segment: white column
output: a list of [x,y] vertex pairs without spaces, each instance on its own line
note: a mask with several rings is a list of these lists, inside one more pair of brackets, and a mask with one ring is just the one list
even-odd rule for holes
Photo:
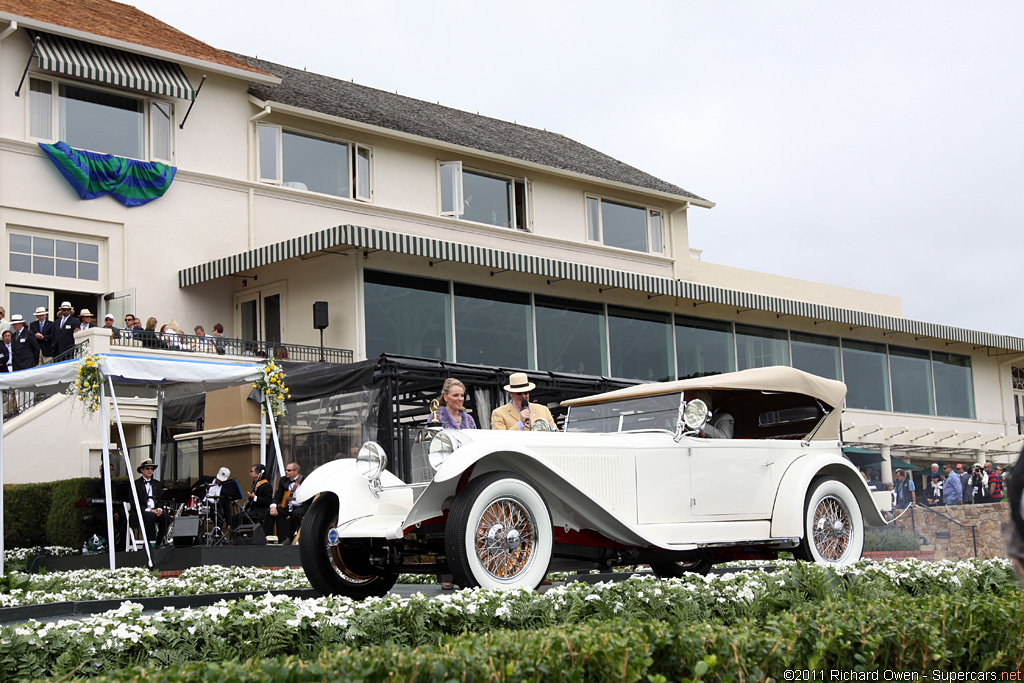
[[883,459],[881,463],[881,478],[884,484],[893,483],[893,474],[890,447],[889,445],[882,445],[880,449],[880,453]]

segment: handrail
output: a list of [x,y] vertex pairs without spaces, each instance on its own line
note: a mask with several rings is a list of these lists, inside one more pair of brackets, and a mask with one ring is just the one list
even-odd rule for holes
[[124,330],[118,330],[117,336],[111,338],[111,347],[137,347],[194,353],[204,353],[222,355],[233,355],[266,358],[272,357],[281,360],[287,360],[344,364],[353,363],[353,351],[348,349],[332,348],[304,345],[287,342],[273,342],[223,337],[189,335],[185,334],[169,335],[153,331],[133,331],[129,333]]
[[[974,557],[978,556],[977,548],[976,533],[977,525],[967,525],[956,520],[947,515],[936,510],[931,506],[914,505],[914,509],[922,509],[945,519],[963,528],[967,528],[971,529],[974,552]],[[913,519],[913,512],[912,514],[912,521]]]

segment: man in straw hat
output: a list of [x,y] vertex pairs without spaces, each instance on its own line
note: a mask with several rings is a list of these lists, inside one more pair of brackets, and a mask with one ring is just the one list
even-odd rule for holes
[[146,536],[152,546],[163,542],[169,524],[169,520],[158,503],[163,493],[162,483],[154,478],[154,472],[157,466],[152,460],[147,459],[138,466],[137,470],[141,475],[134,483],[138,497],[139,504],[143,511],[142,515]]
[[85,330],[97,327],[93,320],[93,313],[87,308],[82,308],[79,315],[80,321],[79,330]]
[[22,315],[14,314],[10,320],[13,328],[12,341],[12,350],[13,358],[12,369],[16,371],[31,368],[38,365],[39,355],[39,347],[34,336],[29,333]]
[[40,306],[35,309],[35,316],[36,320],[31,323],[29,327],[39,346],[41,364],[47,364],[51,362],[54,354],[54,339],[56,331],[56,326],[54,322],[48,319],[48,309],[44,306]]
[[557,426],[548,408],[542,405],[529,402],[529,394],[537,386],[530,381],[525,373],[512,373],[509,377],[509,384],[503,388],[510,394],[510,402],[492,411],[491,420],[491,429],[500,430],[531,430],[533,420],[544,419],[551,425],[552,429],[557,430]]
[[79,327],[81,321],[73,315],[74,309],[69,301],[63,301],[60,306],[58,317],[56,321],[56,330],[54,338],[54,357],[59,356],[70,349],[75,346],[74,333]]

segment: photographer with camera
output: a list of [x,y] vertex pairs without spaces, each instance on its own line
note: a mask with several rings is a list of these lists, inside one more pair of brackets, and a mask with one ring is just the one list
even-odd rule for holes
[[989,502],[988,486],[988,478],[981,465],[976,464],[972,467],[968,481],[968,488],[970,489],[973,503],[978,504]]

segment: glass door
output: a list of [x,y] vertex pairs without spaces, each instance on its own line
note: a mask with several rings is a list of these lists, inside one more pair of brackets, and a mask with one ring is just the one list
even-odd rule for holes
[[106,314],[112,314],[114,317],[114,326],[120,328],[124,326],[124,316],[130,313],[135,315],[135,288],[107,293],[102,296],[102,308],[98,312],[98,316],[95,320],[96,324],[102,326]]
[[54,316],[53,299],[53,292],[49,290],[41,290],[8,286],[6,290],[8,303],[6,320],[9,321],[12,316],[17,313],[22,315],[27,325],[36,320],[34,311],[40,306],[46,308],[49,312],[49,319],[52,320]]
[[[236,328],[238,337],[245,340],[265,343],[265,348],[258,348],[268,355],[273,355],[273,350],[282,343],[284,336],[282,313],[284,285],[281,284],[254,291],[235,294]],[[255,349],[261,345],[254,345]]]

